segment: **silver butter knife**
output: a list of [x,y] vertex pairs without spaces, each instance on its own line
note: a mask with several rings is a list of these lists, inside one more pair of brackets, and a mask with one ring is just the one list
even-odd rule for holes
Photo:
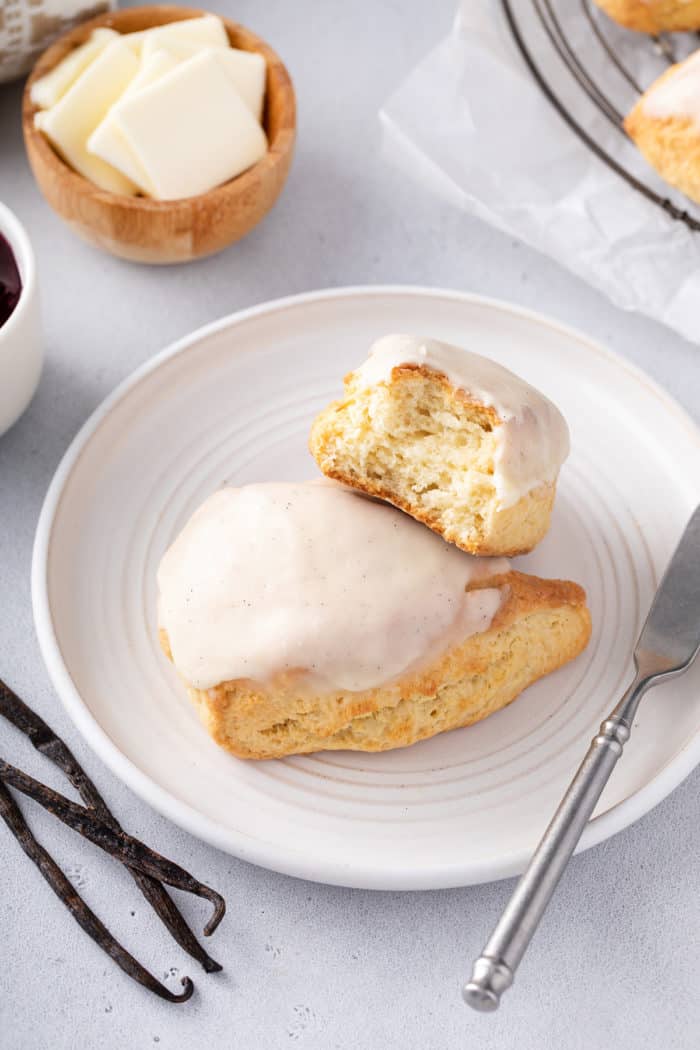
[[498,1008],[501,995],[513,983],[514,975],[553,893],[630,735],[634,717],[642,697],[649,688],[687,670],[700,648],[700,505],[692,516],[657,591],[634,653],[635,677],[622,699],[601,726],[517,886],[481,956],[475,961],[471,979],[463,988],[463,997],[468,1004],[479,1011],[493,1011]]

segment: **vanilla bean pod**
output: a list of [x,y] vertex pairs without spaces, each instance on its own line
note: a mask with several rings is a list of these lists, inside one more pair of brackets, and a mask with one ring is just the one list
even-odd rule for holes
[[56,895],[67,908],[74,919],[98,946],[129,976],[151,992],[168,1001],[175,1003],[186,1002],[191,996],[195,987],[189,977],[182,978],[183,992],[176,994],[163,985],[132,956],[113,936],[78,893],[52,857],[37,840],[29,829],[19,808],[4,784],[0,783],[0,816],[14,836],[24,852],[33,862]]
[[[0,679],[0,713],[26,736],[37,750],[55,764],[66,776],[87,806],[95,812],[102,822],[117,831],[122,831],[121,826],[111,812],[91,778],[87,775],[63,740]],[[158,880],[127,866],[142,893],[178,944],[210,973],[221,971],[221,965],[210,957],[198,941],[167,891]]]
[[152,850],[142,842],[120,830],[116,830],[101,821],[89,810],[73,802],[0,758],[0,780],[38,802],[49,812],[56,816],[68,826],[123,863],[167,884],[205,899],[212,904],[213,914],[203,929],[205,936],[212,935],[225,914],[225,902],[221,895],[192,876],[178,865]]

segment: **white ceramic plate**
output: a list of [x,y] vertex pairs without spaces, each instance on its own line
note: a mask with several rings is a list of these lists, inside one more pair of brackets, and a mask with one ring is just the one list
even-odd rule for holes
[[[55,687],[87,742],[123,781],[158,810],[194,834],[245,859],[291,874],[339,884],[388,889],[444,887],[494,879],[520,872],[598,724],[621,693],[631,672],[631,652],[657,581],[698,498],[699,432],[679,407],[645,376],[581,335],[535,315],[498,303],[454,293],[406,288],[362,288],[305,295],[254,308],[203,328],[153,359],[119,387],[92,416],[70,447],[50,487],[38,526],[33,565],[34,610],[41,647]],[[588,591],[594,626],[591,643],[580,659],[530,688],[514,704],[479,724],[405,749],[378,755],[336,752],[257,763],[238,761],[213,745],[156,642],[155,573],[159,558],[198,503],[220,484],[314,476],[306,441],[311,418],[340,390],[342,374],[361,361],[374,338],[396,329],[424,333],[466,345],[511,367],[555,400],[569,419],[573,451],[563,470],[551,532],[533,554],[517,562],[522,570],[581,581]],[[646,698],[630,744],[583,838],[582,849],[599,842],[640,817],[677,785],[700,759],[700,664],[686,676],[658,689]]]

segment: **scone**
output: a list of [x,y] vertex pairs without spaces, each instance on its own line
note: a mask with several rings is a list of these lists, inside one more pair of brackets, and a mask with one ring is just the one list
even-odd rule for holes
[[597,6],[613,19],[625,28],[654,35],[662,32],[681,31],[690,31],[700,29],[700,0],[595,0]]
[[393,507],[322,480],[310,483],[257,485],[219,490],[198,510],[163,558],[158,572],[160,641],[182,678],[206,728],[218,744],[242,758],[262,759],[327,749],[377,751],[405,746],[440,732],[474,723],[510,703],[529,684],[575,657],[589,641],[590,621],[583,590],[573,582],[540,579],[512,571],[504,559],[475,558],[443,542],[439,537]]
[[700,202],[700,50],[684,61],[669,68],[641,97],[625,120],[625,129],[650,165],[671,185],[676,187],[693,200]]
[[376,341],[365,364],[345,377],[345,395],[320,413],[311,429],[310,450],[323,474],[392,503],[466,551],[474,554],[511,556],[529,551],[543,538],[549,526],[559,469],[569,450],[568,427],[560,412],[545,396],[496,362],[465,350],[429,339],[394,334]]

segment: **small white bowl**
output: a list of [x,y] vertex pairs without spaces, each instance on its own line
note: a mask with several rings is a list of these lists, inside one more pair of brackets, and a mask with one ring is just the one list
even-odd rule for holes
[[15,257],[22,284],[19,300],[13,312],[0,328],[0,436],[9,429],[25,410],[37,387],[42,369],[43,355],[34,253],[27,233],[15,215],[0,202],[0,232],[6,239]]

